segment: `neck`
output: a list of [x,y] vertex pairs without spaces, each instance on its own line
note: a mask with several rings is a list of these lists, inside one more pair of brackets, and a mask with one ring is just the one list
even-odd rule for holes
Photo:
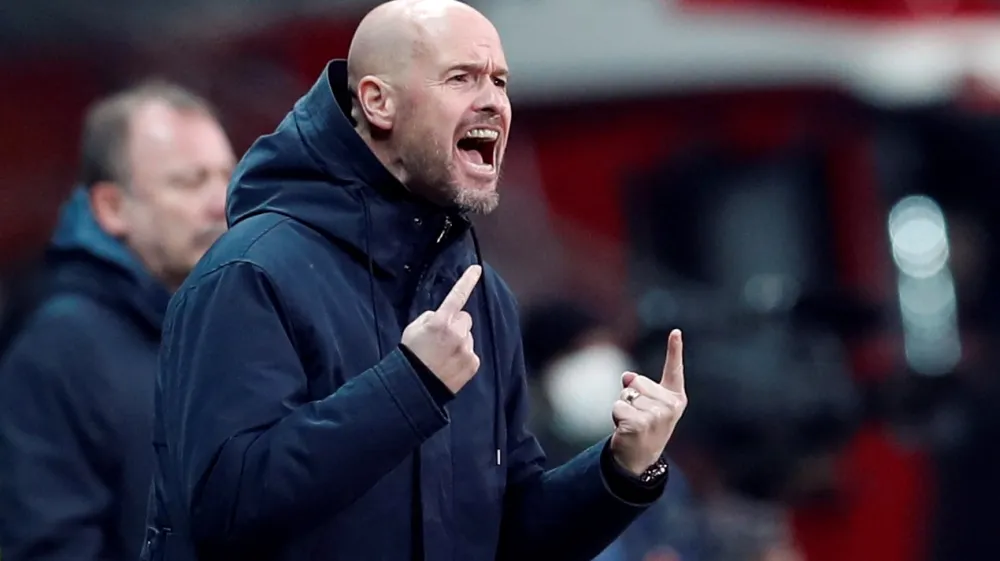
[[183,284],[184,278],[179,278],[163,276],[164,277],[156,277],[159,281],[170,294],[175,294],[182,284]]
[[362,128],[357,128],[356,131],[371,151],[385,168],[405,187],[409,190],[408,182],[409,178],[396,151],[385,145],[384,143],[372,138],[370,132]]
[[448,202],[437,197],[438,191],[431,186],[421,184],[416,182],[406,170],[397,150],[390,146],[386,142],[372,138],[370,132],[362,128],[357,128],[356,131],[381,164],[391,173],[407,192],[426,202],[443,209],[449,209]]

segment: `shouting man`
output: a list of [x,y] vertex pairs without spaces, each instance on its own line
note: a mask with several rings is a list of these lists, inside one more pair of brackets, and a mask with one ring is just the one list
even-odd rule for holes
[[144,560],[379,560],[388,561],[585,560],[593,558],[662,493],[668,475],[661,454],[685,406],[680,333],[672,334],[662,383],[626,372],[613,436],[560,467],[546,472],[537,440],[525,430],[527,395],[515,300],[501,278],[482,262],[467,214],[493,211],[511,121],[506,61],[496,29],[476,10],[453,0],[396,0],[375,8],[358,27],[347,61],[334,61],[273,133],[259,139],[236,168],[227,208],[230,230],[200,264],[170,304],[157,389],[155,444],[159,459]]

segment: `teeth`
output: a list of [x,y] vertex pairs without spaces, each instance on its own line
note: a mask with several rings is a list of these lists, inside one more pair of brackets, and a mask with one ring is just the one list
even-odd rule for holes
[[480,128],[470,130],[463,136],[466,138],[474,138],[494,141],[498,139],[499,133],[495,130]]

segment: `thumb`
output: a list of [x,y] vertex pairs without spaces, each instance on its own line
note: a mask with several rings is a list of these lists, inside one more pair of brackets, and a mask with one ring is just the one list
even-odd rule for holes
[[634,380],[638,377],[638,374],[631,372],[623,372],[621,380],[623,389],[629,387]]

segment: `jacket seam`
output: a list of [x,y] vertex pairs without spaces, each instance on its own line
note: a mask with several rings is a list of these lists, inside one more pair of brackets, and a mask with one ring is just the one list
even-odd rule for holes
[[[291,220],[290,218],[283,216],[280,220],[264,229],[251,239],[245,248],[240,252],[238,257],[231,258],[223,262],[218,264],[211,269],[200,274],[195,280],[200,281],[226,267],[233,264],[242,263],[249,264],[262,273],[273,283],[273,278],[258,264],[251,259],[245,257],[248,252],[266,235],[276,228]],[[197,285],[188,285],[187,290],[195,287]]]

